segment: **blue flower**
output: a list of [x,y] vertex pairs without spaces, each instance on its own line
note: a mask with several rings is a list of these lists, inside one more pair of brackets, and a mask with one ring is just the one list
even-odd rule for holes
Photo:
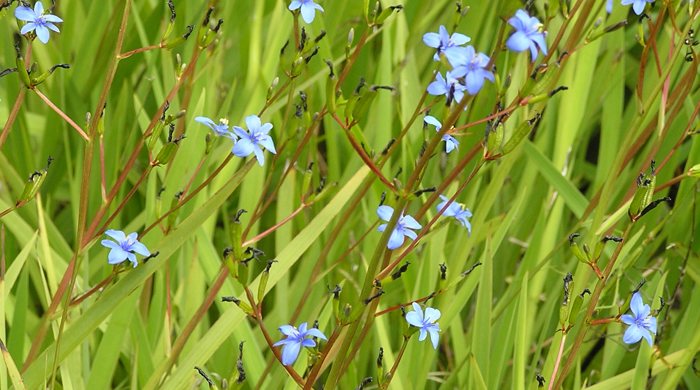
[[420,305],[414,302],[412,304],[414,311],[408,312],[405,317],[407,322],[411,325],[419,328],[420,333],[419,337],[419,341],[422,341],[426,339],[428,332],[430,335],[431,341],[434,349],[437,349],[440,329],[436,321],[440,318],[441,314],[439,310],[427,306],[424,314]]
[[123,231],[115,230],[108,230],[104,233],[116,241],[116,242],[109,240],[102,240],[101,244],[106,247],[111,249],[108,258],[108,263],[114,265],[120,264],[128,259],[132,263],[134,268],[139,264],[134,253],[137,253],[143,256],[150,256],[150,253],[146,246],[137,240],[137,233],[131,233],[127,236]]
[[315,17],[315,10],[324,11],[322,7],[314,2],[314,0],[293,0],[290,4],[288,8],[292,11],[296,10],[301,8],[301,12],[303,20],[308,24],[312,23]]
[[427,88],[428,93],[435,96],[444,95],[450,100],[456,101],[458,103],[462,100],[466,87],[462,84],[459,81],[449,70],[446,74],[447,79],[443,77],[441,73],[437,73],[436,78]]
[[452,72],[453,77],[464,77],[466,90],[471,95],[475,95],[483,86],[485,78],[494,83],[494,75],[487,67],[490,61],[489,57],[483,53],[477,53],[472,45],[465,48],[460,48],[459,53],[455,55],[455,60],[450,62],[454,68]]
[[649,305],[644,304],[640,292],[635,292],[632,297],[630,304],[630,308],[633,315],[625,314],[621,316],[621,321],[629,326],[625,332],[623,337],[623,341],[628,344],[634,344],[641,340],[642,336],[652,347],[653,343],[651,333],[656,334],[657,326],[657,319],[651,316],[651,310]]
[[535,17],[530,17],[526,11],[522,10],[518,10],[515,15],[508,20],[509,24],[514,27],[515,31],[506,42],[506,46],[511,50],[517,52],[521,52],[530,49],[532,60],[534,62],[538,53],[538,46],[544,55],[547,55],[547,47],[545,39],[545,34],[542,30],[543,24]]
[[[442,140],[446,142],[445,150],[448,155],[453,150],[458,148],[459,142],[452,136],[448,134],[443,134]],[[435,126],[437,132],[441,130],[442,124],[434,117],[429,115],[424,118],[424,122],[431,125]]]
[[458,33],[454,33],[450,36],[445,27],[441,25],[438,33],[429,32],[423,35],[423,41],[427,46],[438,49],[437,50],[433,57],[435,61],[440,61],[440,54],[444,53],[448,60],[452,57],[458,47],[467,43],[471,40],[468,36]]
[[[422,227],[414,218],[409,215],[405,215],[402,213],[391,235],[387,244],[388,249],[393,250],[402,246],[406,236],[414,240],[417,238],[417,234],[410,229],[421,229]],[[390,221],[394,211],[392,207],[383,205],[377,209],[377,213],[380,218],[385,221]],[[378,231],[384,232],[388,224],[383,224],[378,227]]]
[[632,8],[637,15],[641,15],[643,12],[647,3],[651,3],[655,0],[622,0],[621,3],[623,5],[628,5],[632,4],[633,6]]
[[291,325],[283,325],[279,327],[279,331],[288,337],[273,344],[273,346],[283,346],[282,353],[282,363],[286,366],[293,364],[296,360],[302,347],[312,348],[316,346],[316,342],[312,339],[306,337],[314,337],[327,340],[326,336],[319,330],[315,328],[307,329],[307,323],[304,322],[297,328]]
[[260,118],[255,115],[249,115],[245,119],[249,132],[237,126],[233,128],[236,135],[242,139],[237,141],[232,150],[233,154],[239,157],[247,157],[253,152],[262,167],[264,163],[264,155],[260,145],[270,152],[276,154],[274,143],[272,139],[268,134],[273,127],[273,125],[269,123],[262,124]]
[[58,28],[54,23],[62,23],[63,19],[51,14],[44,14],[44,8],[41,1],[37,1],[33,10],[31,8],[24,6],[20,6],[15,9],[15,17],[20,20],[27,22],[21,29],[20,33],[23,35],[28,33],[34,31],[39,40],[44,44],[48,42],[49,38],[49,29],[56,32],[60,32]]
[[224,119],[225,118],[220,119],[218,124],[208,117],[198,116],[194,118],[194,120],[209,127],[217,136],[221,136],[232,139],[235,141],[237,138],[232,132],[228,130],[228,120]]
[[[453,217],[459,221],[468,231],[469,234],[471,234],[471,225],[469,219],[472,215],[471,211],[467,208],[463,208],[463,206],[455,202],[451,202],[447,208],[444,212],[443,215],[447,217]],[[449,200],[449,198],[443,195],[440,195],[440,198],[444,201],[437,205],[437,210],[438,212],[443,209]]]

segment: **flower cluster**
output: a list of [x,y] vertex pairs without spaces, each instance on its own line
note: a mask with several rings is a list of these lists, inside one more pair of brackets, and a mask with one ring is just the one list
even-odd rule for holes
[[302,347],[312,348],[316,347],[316,343],[311,337],[327,340],[326,336],[318,329],[314,328],[307,329],[308,325],[305,321],[297,328],[291,325],[283,325],[279,327],[279,331],[288,337],[273,344],[273,346],[283,346],[282,351],[282,363],[286,366],[292,365],[296,360]]
[[[396,224],[391,234],[387,244],[388,249],[393,250],[402,246],[406,236],[413,240],[417,239],[417,235],[413,230],[423,228],[411,215],[405,215],[402,213]],[[377,212],[378,216],[384,221],[389,222],[393,215],[394,209],[389,206],[383,205],[378,207]],[[378,231],[384,232],[388,224],[382,224],[378,227]]]
[[[469,220],[468,220],[472,215],[471,211],[467,208],[464,208],[461,204],[454,202],[450,202],[443,214],[444,216],[449,217],[453,217],[463,225],[467,230],[470,235],[471,233],[471,224]],[[443,195],[440,195],[442,202],[437,205],[437,210],[438,212],[444,208],[449,202],[449,198]]]
[[37,1],[34,6],[34,9],[24,6],[18,6],[15,10],[15,17],[20,20],[27,23],[21,28],[20,33],[25,35],[33,31],[41,42],[45,44],[49,41],[49,30],[59,33],[60,32],[58,28],[54,23],[63,23],[62,19],[54,15],[48,13],[44,13],[44,7],[41,1]]
[[269,123],[262,123],[259,117],[255,115],[250,115],[245,118],[245,120],[248,131],[238,126],[233,126],[233,134],[229,129],[227,119],[220,119],[217,125],[211,118],[199,116],[194,120],[207,126],[218,136],[231,139],[234,143],[232,152],[235,156],[244,157],[254,154],[260,166],[263,166],[265,160],[262,148],[266,149],[271,153],[276,154],[275,145],[269,133],[274,126]]
[[657,319],[651,316],[651,309],[649,305],[643,303],[643,300],[639,292],[635,292],[630,302],[630,309],[634,315],[624,314],[619,318],[622,322],[629,326],[625,332],[623,337],[623,341],[628,344],[634,344],[644,338],[651,347],[653,343],[651,334],[656,334],[657,328]]
[[490,58],[483,53],[477,53],[473,46],[462,46],[471,40],[468,36],[457,33],[449,34],[445,27],[441,25],[438,33],[425,33],[422,40],[427,46],[437,49],[433,58],[438,62],[443,54],[452,68],[444,77],[438,72],[435,80],[428,87],[428,94],[439,96],[444,94],[449,102],[455,101],[459,103],[462,99],[465,91],[471,95],[475,95],[483,86],[484,80],[495,81],[494,74],[490,70]]
[[115,241],[109,240],[102,240],[100,244],[110,249],[108,257],[108,263],[112,265],[117,265],[122,263],[128,259],[132,263],[134,268],[139,264],[134,253],[137,253],[143,256],[150,256],[151,254],[145,245],[138,241],[137,237],[137,233],[134,232],[127,235],[122,231],[109,229],[104,233]]

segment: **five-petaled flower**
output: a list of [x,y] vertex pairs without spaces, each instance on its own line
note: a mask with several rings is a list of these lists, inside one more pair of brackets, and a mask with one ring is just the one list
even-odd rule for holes
[[454,33],[450,36],[445,27],[441,25],[438,33],[431,32],[423,35],[423,42],[428,46],[437,49],[437,50],[433,57],[435,61],[440,61],[440,54],[444,53],[448,60],[451,60],[458,51],[459,47],[467,43],[471,40],[468,36],[460,33]]
[[[393,250],[402,246],[406,236],[414,240],[417,238],[417,234],[412,229],[421,229],[422,227],[411,215],[405,215],[402,213],[396,224],[391,234],[387,244],[388,249]],[[383,205],[378,207],[377,212],[378,216],[383,220],[389,222],[395,210],[389,206]],[[388,224],[382,224],[378,227],[378,231],[384,232]]]
[[60,18],[51,14],[44,14],[44,8],[41,1],[37,1],[33,9],[25,6],[18,6],[15,10],[15,17],[20,20],[27,22],[21,29],[20,33],[24,35],[32,31],[34,31],[37,37],[42,43],[46,44],[49,39],[49,29],[56,32],[60,32],[58,28],[54,23],[60,23],[64,21]]
[[[469,234],[471,234],[471,225],[469,219],[472,215],[471,211],[467,208],[465,208],[460,204],[456,202],[451,202],[444,212],[443,215],[447,217],[453,217],[459,221],[468,231]],[[436,206],[438,212],[443,209],[450,199],[444,195],[440,195],[442,202]]]
[[634,344],[641,340],[642,336],[652,347],[653,343],[651,333],[656,334],[657,326],[657,319],[651,316],[651,309],[649,305],[644,304],[640,292],[635,292],[632,297],[630,304],[630,308],[633,315],[624,314],[620,317],[621,321],[629,326],[625,332],[623,337],[623,341],[628,344]]
[[114,265],[120,264],[128,259],[132,263],[134,268],[139,264],[134,253],[137,253],[143,256],[150,256],[150,253],[146,246],[137,240],[137,233],[133,232],[127,236],[123,231],[115,230],[108,230],[104,233],[116,241],[106,240],[102,240],[101,243],[104,247],[110,248],[110,252],[108,256],[108,263]]
[[230,131],[228,129],[228,120],[224,119],[225,118],[220,119],[218,124],[208,117],[198,116],[193,119],[197,122],[205,125],[209,127],[217,136],[221,136],[235,140],[237,139],[235,135]]
[[526,11],[522,10],[518,10],[515,15],[508,20],[509,24],[514,27],[515,31],[506,42],[506,46],[511,50],[517,52],[521,52],[530,49],[531,57],[534,62],[538,54],[538,46],[544,55],[547,55],[547,47],[545,39],[545,34],[542,30],[543,26],[541,22],[535,17],[530,17]]
[[449,70],[444,78],[441,73],[437,73],[436,78],[428,87],[427,90],[429,94],[437,96],[441,95],[445,95],[450,102],[455,101],[458,103],[462,100],[466,87],[462,84],[459,81]]
[[[452,151],[458,147],[459,143],[454,137],[448,134],[443,134],[442,140],[446,142],[445,149],[446,153],[448,154]],[[429,115],[424,118],[424,122],[431,125],[435,126],[437,132],[441,130],[442,124],[434,117]]]
[[315,337],[320,339],[327,340],[326,336],[318,329],[314,328],[313,327],[307,330],[307,323],[304,322],[297,328],[291,325],[283,325],[279,327],[279,331],[288,337],[273,344],[273,346],[283,346],[282,353],[282,364],[286,366],[293,364],[296,360],[302,347],[312,348],[316,346],[316,342],[311,338],[306,337]]
[[264,164],[264,155],[260,145],[270,152],[276,154],[274,143],[272,139],[269,135],[270,130],[274,127],[269,123],[262,124],[260,118],[255,115],[245,117],[245,121],[248,128],[249,132],[237,126],[233,127],[235,133],[240,139],[235,144],[232,150],[233,154],[239,157],[246,157],[253,153],[261,166]]
[[293,0],[289,5],[288,9],[292,11],[299,9],[301,9],[301,14],[304,21],[308,24],[312,23],[315,17],[315,11],[318,10],[322,12],[324,11],[322,7],[314,2],[314,0]]
[[647,3],[651,3],[655,0],[622,0],[621,3],[623,5],[628,5],[632,4],[634,12],[638,15],[642,14],[645,8]]
[[453,77],[464,77],[466,90],[471,95],[475,95],[483,86],[485,78],[494,83],[494,75],[487,67],[490,61],[489,57],[483,53],[477,53],[473,46],[470,45],[460,50],[451,63],[453,67],[452,73]]
[[419,341],[422,341],[426,339],[428,332],[430,335],[431,341],[434,349],[437,349],[440,329],[436,321],[440,318],[441,314],[439,310],[428,307],[427,306],[424,313],[420,305],[414,302],[412,304],[414,311],[408,312],[405,317],[406,321],[411,325],[419,328],[420,333],[419,336]]

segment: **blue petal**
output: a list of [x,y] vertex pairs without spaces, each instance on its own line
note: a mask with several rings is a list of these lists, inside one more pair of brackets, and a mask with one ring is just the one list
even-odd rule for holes
[[299,333],[302,335],[305,335],[307,332],[307,326],[308,326],[307,322],[302,322],[304,323],[301,323],[298,329],[299,329]]
[[326,336],[318,329],[316,328],[312,328],[308,330],[306,334],[310,336],[316,337],[325,340],[327,340]]
[[386,205],[382,205],[377,208],[377,214],[381,219],[385,221],[389,221],[390,220],[392,216],[394,211],[392,207]]
[[421,327],[419,337],[419,341],[424,341],[426,339],[427,335],[426,329],[422,328]]
[[430,334],[431,341],[434,348],[436,350],[439,342],[439,335],[438,330],[431,327],[428,331]]
[[425,309],[425,318],[424,316],[425,321],[431,323],[435,323],[441,316],[441,312],[437,309],[431,308],[429,307]]
[[387,224],[383,224],[379,225],[379,226],[377,230],[380,232],[384,232],[387,226]]
[[400,233],[407,237],[412,238],[410,239],[414,240],[417,238],[417,234],[411,230],[407,229],[402,229]]
[[16,18],[23,21],[32,22],[36,20],[37,16],[32,9],[24,6],[20,6],[15,9],[15,13],[14,13]]
[[310,339],[303,339],[301,343],[301,344],[303,347],[312,348],[316,346],[316,342],[314,340]]
[[436,130],[439,130],[442,126],[442,125],[439,120],[438,121],[435,117],[428,115],[429,116],[425,116],[424,121],[426,123],[435,126]]
[[446,86],[446,82],[443,77],[439,72],[436,76],[435,81],[431,82],[428,87],[427,90],[429,94],[437,96],[446,94],[449,91]]
[[282,350],[282,361],[283,365],[287,366],[293,364],[296,360],[299,354],[301,346],[301,343],[296,342],[294,343],[290,343],[285,345]]
[[264,166],[264,160],[265,162],[264,155],[264,154],[261,148],[256,145],[253,145],[253,152],[260,166]]
[[243,139],[248,139],[250,138],[250,134],[240,127],[236,126],[234,126],[233,129],[234,133],[239,137]]
[[634,317],[628,314],[623,314],[620,318],[622,322],[628,325],[632,325],[636,322],[635,321]]
[[465,78],[466,88],[470,95],[474,95],[479,92],[482,87],[484,83],[484,79],[476,72],[468,72]]
[[643,337],[644,333],[648,333],[647,331],[635,325],[632,325],[626,330],[623,336],[623,342],[629,344],[633,344],[639,341]]
[[283,325],[278,328],[279,331],[285,335],[290,336],[294,336],[298,334],[298,333],[295,327],[291,325]]
[[136,242],[131,246],[131,250],[143,256],[150,256],[150,252],[145,245],[139,242]]
[[653,340],[651,334],[646,330],[642,330],[642,336],[648,343],[651,348],[653,345]]
[[407,313],[405,317],[407,322],[411,325],[418,327],[422,327],[423,323],[422,319],[418,313],[414,311],[412,311]]
[[245,122],[248,129],[250,131],[256,130],[261,127],[261,122],[260,118],[256,115],[250,115],[245,118]]
[[32,31],[36,28],[36,26],[33,22],[29,22],[22,27],[20,31],[21,34],[24,35]]
[[116,241],[120,243],[126,241],[126,236],[124,232],[122,231],[110,229],[105,231],[105,235],[106,235],[116,240]]
[[646,320],[648,321],[647,326],[647,328],[651,333],[656,334],[657,330],[657,319],[654,317],[650,317]]
[[[644,1],[640,1],[638,0],[634,2],[633,7],[634,12],[638,15],[641,15],[643,12],[645,8],[646,4]],[[650,344],[651,346],[651,342],[650,340]]]
[[423,35],[423,42],[429,47],[434,48],[438,48],[440,45],[440,38],[438,34],[433,32],[431,32]]
[[422,227],[413,217],[409,215],[405,215],[401,219],[404,225],[405,226],[411,229],[421,229]]
[[643,300],[640,293],[639,292],[635,292],[632,297],[630,303],[630,309],[634,314],[635,318],[646,317],[641,315],[644,314],[644,306]]
[[391,234],[391,235],[387,244],[387,248],[391,250],[397,249],[398,248],[402,246],[404,241],[404,234],[403,234],[398,230],[400,229],[394,229]]
[[528,49],[530,45],[531,41],[525,33],[517,31],[511,35],[506,42],[506,46],[511,50],[517,52],[521,52]]
[[259,141],[260,146],[261,145],[269,151],[274,154],[276,154],[276,151],[274,143],[271,137],[267,136],[263,136]]
[[111,249],[117,248],[121,249],[121,246],[113,241],[109,240],[102,240],[101,243],[104,247]]
[[301,6],[301,12],[303,20],[308,24],[312,23],[315,17],[315,7],[313,7],[313,3],[309,4],[310,3],[306,3]]
[[57,26],[56,26],[52,23],[48,23],[48,22],[44,25],[46,25],[46,27],[58,33],[60,33],[60,31]]
[[44,20],[48,22],[57,23],[62,23],[63,21],[62,19],[56,16],[51,14],[46,14],[48,15],[44,15]]
[[297,343],[299,342],[290,337],[281,340],[277,342],[272,345],[274,347],[285,345],[292,343]]
[[547,46],[544,34],[539,33],[532,36],[531,37],[531,38],[537,45],[540,49],[544,55],[547,55]]
[[236,142],[232,149],[233,154],[239,157],[246,157],[250,155],[254,150],[254,146],[251,141],[245,138],[243,138]]
[[42,15],[44,13],[44,9],[43,5],[41,1],[37,1],[34,7],[34,13],[38,16]]
[[292,11],[300,8],[302,4],[299,0],[293,0],[290,4],[288,8],[289,10],[293,10]]
[[471,41],[470,37],[460,33],[453,33],[450,39],[455,45],[462,45],[467,43]]
[[209,127],[214,130],[216,125],[216,123],[211,119],[207,117],[199,116],[198,116],[193,119],[197,122],[205,125]]
[[119,264],[126,260],[129,254],[129,253],[125,251],[119,247],[120,248],[113,248],[110,252],[108,256],[108,263],[114,265]]
[[137,267],[138,263],[136,256],[132,253],[128,253],[127,256],[128,260],[132,263],[134,268]]
[[421,325],[419,326],[423,326],[423,322],[424,316],[422,308],[417,302],[412,302],[412,306],[414,310],[419,316]]

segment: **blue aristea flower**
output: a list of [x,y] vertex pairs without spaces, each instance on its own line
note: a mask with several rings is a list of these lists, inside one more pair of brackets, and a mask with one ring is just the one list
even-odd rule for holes
[[420,333],[419,336],[419,341],[422,341],[426,339],[428,332],[430,335],[431,341],[434,349],[437,349],[440,329],[436,321],[440,318],[441,314],[439,310],[427,306],[424,314],[420,305],[414,302],[412,304],[414,311],[408,312],[405,317],[407,322],[411,325],[419,328]]
[[[469,219],[472,215],[471,211],[467,208],[463,208],[463,206],[456,202],[451,202],[447,208],[444,212],[443,215],[447,217],[453,217],[459,221],[468,231],[469,234],[471,234],[471,225]],[[443,202],[437,205],[437,210],[438,212],[443,209],[449,200],[449,198],[443,195],[439,195]]]
[[[445,141],[445,150],[448,155],[453,150],[458,148],[459,142],[452,136],[448,134],[444,134],[441,140]],[[443,125],[434,117],[429,115],[424,118],[424,122],[431,125],[435,126],[436,130],[438,133]]]
[[32,31],[36,33],[37,38],[43,43],[46,44],[49,39],[49,29],[56,32],[60,32],[58,28],[54,23],[60,23],[64,21],[60,18],[51,14],[44,14],[44,8],[41,1],[37,1],[33,10],[31,8],[24,6],[20,6],[15,9],[15,17],[20,20],[27,22],[21,29],[20,33],[24,35]]
[[[387,244],[388,249],[393,250],[402,246],[406,236],[414,240],[417,238],[417,234],[412,229],[421,229],[422,227],[414,218],[409,215],[401,214]],[[385,221],[390,221],[394,211],[392,207],[383,205],[377,209],[377,213],[380,218]],[[388,224],[383,224],[378,227],[378,231],[384,232]]]
[[630,304],[630,308],[633,315],[624,314],[620,317],[621,321],[629,326],[625,332],[623,337],[623,341],[628,344],[634,344],[641,340],[642,336],[652,347],[653,342],[651,334],[656,334],[657,326],[657,319],[651,316],[651,309],[649,305],[643,303],[643,300],[639,292],[635,292],[632,297]]
[[120,264],[128,259],[132,263],[134,268],[139,264],[134,253],[137,253],[143,256],[150,256],[151,254],[144,244],[140,243],[137,239],[137,233],[131,233],[127,236],[123,231],[115,230],[108,230],[104,233],[116,241],[116,242],[109,240],[102,240],[101,244],[106,247],[111,249],[108,258],[108,263],[114,265]]
[[451,63],[454,68],[452,72],[452,77],[464,77],[466,90],[471,95],[475,95],[483,86],[485,78],[494,83],[495,80],[494,75],[487,67],[490,61],[489,57],[483,53],[477,53],[472,45],[465,48],[460,48],[459,52],[453,56],[456,58]]
[[427,46],[438,49],[437,50],[433,57],[435,61],[440,61],[440,54],[444,53],[448,60],[453,56],[458,47],[467,43],[471,40],[468,36],[455,32],[450,36],[445,27],[441,25],[438,33],[429,32],[423,35],[423,41]]
[[545,34],[542,30],[543,24],[535,17],[530,17],[526,11],[522,10],[518,10],[515,15],[508,20],[509,24],[514,27],[515,31],[506,42],[506,46],[511,50],[517,52],[521,52],[529,49],[531,54],[533,63],[537,57],[539,47],[543,54],[547,56],[547,47],[545,39]]
[[326,336],[319,330],[315,328],[307,329],[307,323],[305,321],[297,328],[291,325],[281,325],[278,330],[288,337],[273,344],[273,346],[283,346],[282,353],[282,363],[286,366],[293,364],[296,360],[302,347],[312,348],[316,346],[316,342],[312,339],[306,337],[315,337],[320,339],[327,340]]
[[262,167],[264,163],[264,155],[260,145],[270,152],[276,154],[274,143],[272,139],[268,134],[273,127],[273,125],[269,123],[262,124],[260,118],[255,115],[249,115],[245,119],[249,132],[237,126],[233,128],[236,135],[240,138],[233,147],[232,153],[239,157],[247,157],[253,152]]
[[228,120],[223,118],[219,120],[218,124],[208,117],[198,116],[193,119],[197,122],[205,125],[209,127],[217,136],[221,136],[232,139],[235,141],[237,138],[232,132],[228,130]]
[[449,70],[444,78],[441,73],[437,73],[436,78],[428,87],[427,90],[429,94],[437,96],[444,95],[449,99],[458,103],[462,100],[466,87],[462,84],[459,81]]
[[628,5],[632,4],[633,6],[632,8],[637,15],[641,15],[644,11],[645,7],[647,3],[651,3],[655,0],[622,0],[621,3],[623,5]]
[[301,9],[301,14],[304,21],[308,24],[312,23],[315,17],[315,11],[318,10],[322,12],[324,11],[322,7],[314,2],[314,0],[293,0],[289,5],[288,9],[292,11],[299,9]]

